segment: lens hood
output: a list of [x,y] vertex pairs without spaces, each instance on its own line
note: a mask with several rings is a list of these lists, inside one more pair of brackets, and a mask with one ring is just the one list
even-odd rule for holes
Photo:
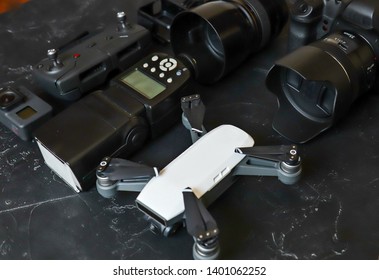
[[219,80],[223,75],[231,70],[245,58],[250,51],[250,41],[249,37],[253,37],[253,31],[240,10],[232,3],[221,1],[216,1],[207,3],[197,7],[190,11],[182,12],[175,18],[171,27],[171,42],[173,50],[177,57],[189,65],[193,71],[195,79],[201,83],[206,84],[211,84]]
[[273,36],[276,36],[283,27],[288,15],[284,2],[269,0],[262,3],[258,0],[229,0],[227,1],[212,1],[196,7],[188,11],[182,12],[175,17],[171,26],[170,37],[172,48],[176,56],[186,64],[192,70],[195,80],[204,84],[212,84],[216,82],[243,62],[251,53],[259,50],[267,44]]
[[298,143],[303,143],[308,141],[327,129],[333,125],[335,121],[345,114],[348,109],[355,98],[350,81],[351,78],[348,73],[335,58],[328,53],[320,49],[313,46],[305,46],[286,56],[279,60],[270,70],[266,80],[266,87],[277,96],[279,108],[273,120],[273,127],[278,133],[292,141]]

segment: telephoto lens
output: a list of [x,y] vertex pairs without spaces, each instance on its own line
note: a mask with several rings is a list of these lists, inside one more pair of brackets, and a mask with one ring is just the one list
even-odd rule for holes
[[183,12],[177,15],[172,23],[170,32],[172,48],[176,56],[190,68],[195,79],[199,82],[205,84],[212,84],[216,82],[239,65],[252,53],[259,51],[280,33],[288,18],[288,9],[284,0],[227,0],[225,1],[212,1]]
[[276,62],[275,66],[270,70],[266,80],[267,88],[278,97],[279,109],[273,121],[273,128],[280,134],[294,142],[303,143],[310,140],[332,126],[336,121],[345,115],[355,100],[361,95],[374,87],[377,73],[375,54],[370,44],[363,37],[347,32],[337,32],[327,36],[323,39],[298,49]]

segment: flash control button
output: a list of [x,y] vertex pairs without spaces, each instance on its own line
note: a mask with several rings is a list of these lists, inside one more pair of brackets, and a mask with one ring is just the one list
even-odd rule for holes
[[171,67],[169,67],[169,69],[170,71],[176,68],[177,66],[177,61],[175,59],[171,58],[169,58],[169,62],[171,63]]
[[160,61],[160,65],[163,66],[167,61],[168,63],[168,59],[166,58]]

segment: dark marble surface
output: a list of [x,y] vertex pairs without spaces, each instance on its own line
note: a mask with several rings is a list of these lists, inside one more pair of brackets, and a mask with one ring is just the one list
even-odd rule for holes
[[[300,147],[304,167],[303,178],[294,186],[284,186],[276,178],[258,177],[242,177],[209,209],[217,221],[221,231],[222,259],[379,259],[379,97],[378,93],[368,93],[354,104],[348,115],[336,126],[312,141]],[[166,238],[152,234],[140,211],[134,205],[136,193],[122,193],[110,200],[100,197],[94,188],[84,193],[75,193],[45,166],[36,144],[22,141],[0,124],[0,259],[192,259],[192,238],[182,229],[174,237]],[[24,84],[41,96],[45,96],[31,78],[31,66],[45,56],[46,49],[60,45],[84,30],[103,27],[112,20],[116,11],[127,10],[132,21],[136,19],[135,10],[143,1],[110,0],[105,2],[98,0],[84,1],[32,0],[19,9],[0,15],[0,84]],[[275,97],[264,88],[265,77],[273,62],[285,53],[286,31],[261,53],[253,56],[226,78],[212,87],[197,87],[207,107],[206,124],[208,130],[226,122],[240,127],[253,136],[257,145],[289,143],[271,129],[271,123],[277,106]],[[179,124],[156,141],[148,143],[142,151],[133,156],[134,160],[162,168],[191,144],[186,130]]]

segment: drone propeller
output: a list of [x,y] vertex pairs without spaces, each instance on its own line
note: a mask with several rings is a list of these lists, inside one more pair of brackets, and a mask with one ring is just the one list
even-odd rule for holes
[[248,148],[238,148],[237,151],[244,154],[258,158],[274,161],[281,161],[286,163],[290,165],[295,165],[299,163],[300,159],[298,153],[298,149],[296,145],[279,145],[277,146],[256,146]]
[[105,157],[100,163],[96,170],[97,182],[97,189],[100,194],[105,197],[111,197],[116,194],[117,190],[132,191],[141,191],[148,181],[153,177],[158,175],[158,170],[155,166],[154,168],[127,160],[118,158]]
[[205,114],[205,107],[201,100],[200,95],[196,94],[197,95],[186,96],[181,99],[181,106],[183,113],[182,121],[185,127],[190,130],[193,143],[196,142],[200,137],[206,133],[206,131],[203,125],[203,122]]
[[158,170],[154,166],[154,168],[127,160],[118,158],[113,158],[107,157],[102,160],[97,168],[97,174],[101,175],[107,178],[112,181],[123,180],[143,180],[150,179],[153,177],[158,175]]
[[204,205],[195,195],[191,188],[186,188],[183,192],[183,196],[185,208],[185,212],[186,226],[188,233],[194,238],[195,242],[193,248],[193,253],[194,259],[207,259],[205,260],[217,259],[220,253],[218,238],[219,232],[216,222]]
[[256,146],[249,148],[237,148],[235,152],[247,155],[236,167],[234,171],[234,175],[272,176],[277,176],[282,183],[290,185],[296,183],[300,178],[302,170],[300,156],[298,155],[297,146],[293,145],[283,145],[279,146]]

